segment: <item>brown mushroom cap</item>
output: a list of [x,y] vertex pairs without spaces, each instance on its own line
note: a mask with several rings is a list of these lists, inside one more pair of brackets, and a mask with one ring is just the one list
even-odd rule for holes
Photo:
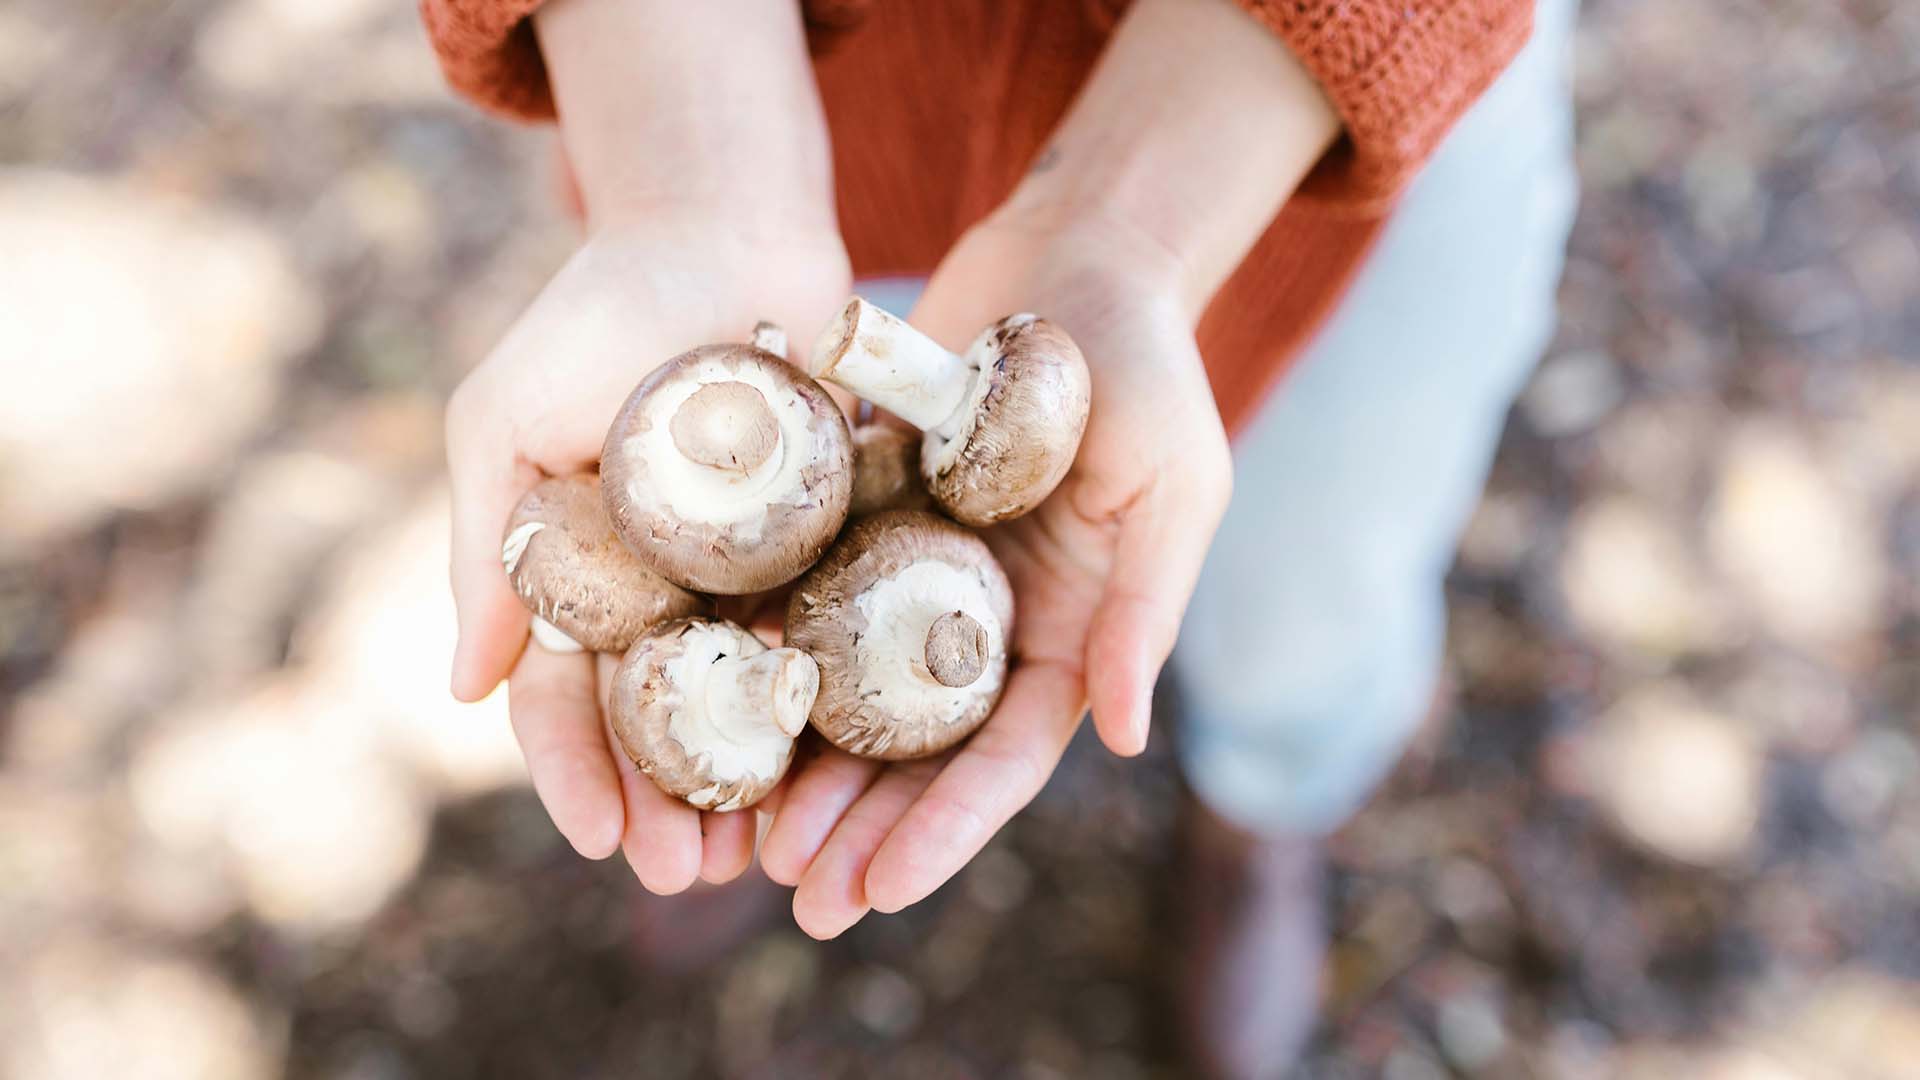
[[[673,618],[710,612],[713,602],[655,574],[618,541],[607,518],[597,474],[583,473],[543,480],[523,497],[509,519],[502,550],[503,567],[515,592],[538,620],[544,620],[575,645],[599,652],[623,652],[648,628]],[[536,637],[544,644],[557,643],[536,623]]]
[[981,526],[1017,517],[1033,509],[1055,489],[1071,466],[1084,432],[1090,406],[1090,375],[1079,349],[1060,327],[1029,314],[1010,315],[983,331],[960,357],[897,317],[855,296],[818,337],[809,361],[811,371],[909,422],[926,433],[919,466],[932,498],[951,516],[965,524]]
[[856,523],[794,588],[786,615],[786,643],[810,653],[820,665],[820,689],[808,721],[826,738],[851,754],[883,760],[903,760],[939,753],[966,738],[988,718],[1005,685],[1014,612],[1012,592],[1006,576],[981,538],[933,513],[891,510]]
[[795,742],[819,688],[819,670],[811,657],[795,648],[769,649],[741,626],[724,620],[680,619],[657,627],[637,641],[613,674],[608,719],[625,752],[660,789],[704,810],[729,811],[751,807],[775,787],[791,762]]
[[853,467],[850,518],[861,518],[887,510],[900,509],[930,510],[935,505],[921,478],[919,466],[922,437],[919,433],[892,424],[870,423],[852,429]]
[[609,431],[602,457],[603,495],[615,531],[634,553],[661,575],[688,588],[725,596],[766,590],[792,580],[819,557],[845,522],[851,494],[851,448],[846,419],[821,386],[778,356],[747,344],[702,346],[674,358],[646,378],[625,402]]
[[963,524],[982,526],[1018,517],[1035,508],[1056,488],[1071,467],[1085,429],[1090,407],[1090,374],[1078,347],[1058,325],[1030,315],[1013,315],[997,322],[972,343],[965,357],[981,375],[973,388],[971,403],[950,426],[927,431],[920,464],[929,492],[945,511]]

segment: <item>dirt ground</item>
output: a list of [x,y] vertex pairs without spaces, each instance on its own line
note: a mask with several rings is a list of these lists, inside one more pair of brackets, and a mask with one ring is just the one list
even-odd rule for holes
[[[625,866],[574,858],[526,789],[499,699],[460,709],[443,694],[450,641],[438,403],[563,257],[574,239],[548,199],[545,135],[489,123],[446,97],[407,5],[374,0],[13,0],[0,13],[0,561],[0,1002],[0,1075],[20,1077],[1180,1077],[1164,985],[1178,775],[1162,731],[1145,760],[1116,762],[1084,735],[1040,799],[958,878],[926,903],[817,946],[783,919],[781,892],[646,905]],[[1697,1077],[1726,1080],[1920,1077],[1920,7],[1897,0],[1746,0],[1710,5],[1593,0],[1577,51],[1584,201],[1561,294],[1562,330],[1510,419],[1492,481],[1450,580],[1449,703],[1373,803],[1335,836],[1328,1008],[1302,1077]],[[678,973],[640,962],[639,942],[746,921],[746,943]]]

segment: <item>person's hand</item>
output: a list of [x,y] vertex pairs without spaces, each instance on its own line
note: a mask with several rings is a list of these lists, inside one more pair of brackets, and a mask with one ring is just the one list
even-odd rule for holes
[[554,654],[528,642],[529,615],[509,587],[500,560],[502,532],[516,501],[542,478],[594,468],[613,414],[646,373],[687,348],[718,341],[745,340],[758,319],[775,320],[802,343],[829,320],[848,294],[849,274],[844,250],[831,230],[750,236],[733,221],[680,214],[670,224],[622,226],[600,232],[573,257],[480,366],[457,389],[447,409],[447,440],[453,499],[452,581],[460,622],[452,691],[463,700],[477,700],[507,676],[512,720],[535,789],[560,831],[581,854],[598,859],[622,848],[641,882],[656,893],[678,892],[699,877],[721,882],[740,874],[752,859],[754,814],[701,813],[657,790],[620,751],[602,716],[613,657]]
[[700,876],[719,882],[739,874],[751,860],[754,815],[701,813],[655,789],[616,746],[602,714],[613,657],[555,655],[527,645],[528,616],[508,586],[499,558],[502,533],[514,504],[542,478],[593,467],[615,412],[646,373],[689,347],[745,339],[758,319],[774,320],[802,343],[832,317],[850,287],[848,263],[835,220],[826,125],[816,96],[799,7],[788,0],[549,0],[531,17],[551,87],[573,191],[593,235],[449,402],[447,433],[454,513],[452,578],[460,622],[452,689],[464,701],[479,698],[508,676],[511,716],[535,789],[559,829],[580,853],[599,859],[622,847],[642,883],[658,893],[679,892]]
[[828,748],[795,762],[760,857],[768,876],[797,888],[793,912],[802,929],[821,939],[842,933],[871,909],[890,913],[922,899],[959,870],[1048,779],[1090,702],[1099,736],[1116,753],[1134,755],[1145,747],[1153,686],[1173,642],[1209,543],[1226,506],[1232,480],[1227,444],[1197,352],[1176,259],[1149,239],[1108,222],[1058,229],[1002,217],[971,230],[938,269],[909,321],[956,352],[992,321],[1013,312],[1030,311],[1061,324],[1082,348],[1092,372],[1092,414],[1076,462],[1061,486],[1035,512],[985,533],[1015,587],[1015,617],[1007,691],[991,719],[957,751],[928,760],[884,765]]

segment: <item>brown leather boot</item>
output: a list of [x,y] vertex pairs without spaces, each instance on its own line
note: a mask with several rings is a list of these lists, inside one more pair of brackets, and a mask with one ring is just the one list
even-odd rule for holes
[[1234,1080],[1281,1077],[1295,1061],[1317,1021],[1326,935],[1323,861],[1320,838],[1289,834],[1257,835],[1224,821],[1189,796],[1184,807],[1178,906],[1178,984],[1183,1033],[1193,1061],[1203,1075]]

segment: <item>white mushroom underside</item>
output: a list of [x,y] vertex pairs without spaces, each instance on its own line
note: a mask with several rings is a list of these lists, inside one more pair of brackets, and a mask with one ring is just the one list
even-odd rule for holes
[[550,652],[562,654],[578,653],[584,651],[584,646],[544,618],[535,615],[531,622],[531,635],[538,645]]
[[511,531],[504,540],[502,548],[502,563],[505,571],[509,576],[514,573],[529,543],[534,535],[546,527],[546,522],[530,521],[522,524]]
[[715,784],[686,796],[688,802],[703,808],[728,809],[732,806],[712,807],[720,786],[749,777],[761,782],[776,776],[794,739],[780,730],[769,710],[741,710],[726,686],[713,686],[715,662],[725,657],[746,658],[767,651],[759,640],[722,625],[692,627],[681,636],[682,653],[663,663],[666,676],[677,694],[663,701],[671,711],[667,734],[678,742],[690,759],[706,755],[707,769]]
[[[648,429],[628,439],[619,450],[636,464],[626,492],[635,510],[652,513],[664,511],[679,519],[733,528],[738,539],[749,542],[760,537],[770,505],[798,504],[805,495],[801,475],[818,457],[822,449],[810,435],[811,409],[797,391],[766,372],[750,368],[736,369],[716,359],[698,363],[689,376],[661,389],[646,401]],[[780,439],[772,454],[758,467],[744,474],[703,466],[685,457],[674,443],[670,422],[683,403],[705,385],[731,381],[745,382],[760,392],[780,429]]]
[[[888,715],[916,722],[949,724],[959,721],[974,702],[997,691],[1003,675],[1004,633],[994,614],[987,588],[977,573],[934,559],[922,559],[869,586],[853,602],[868,624],[856,647],[861,676],[856,690],[861,700]],[[959,610],[974,619],[987,634],[987,669],[974,684],[957,688],[946,687],[933,678],[925,663],[926,638],[935,618]]]
[[961,448],[966,445],[981,414],[982,407],[993,383],[986,370],[997,361],[990,339],[1003,328],[1023,327],[1035,321],[1036,316],[1024,313],[1012,316],[988,329],[970,345],[964,357],[968,367],[970,379],[964,403],[941,424],[927,430],[923,444],[923,470],[930,475],[940,475],[956,464]]

